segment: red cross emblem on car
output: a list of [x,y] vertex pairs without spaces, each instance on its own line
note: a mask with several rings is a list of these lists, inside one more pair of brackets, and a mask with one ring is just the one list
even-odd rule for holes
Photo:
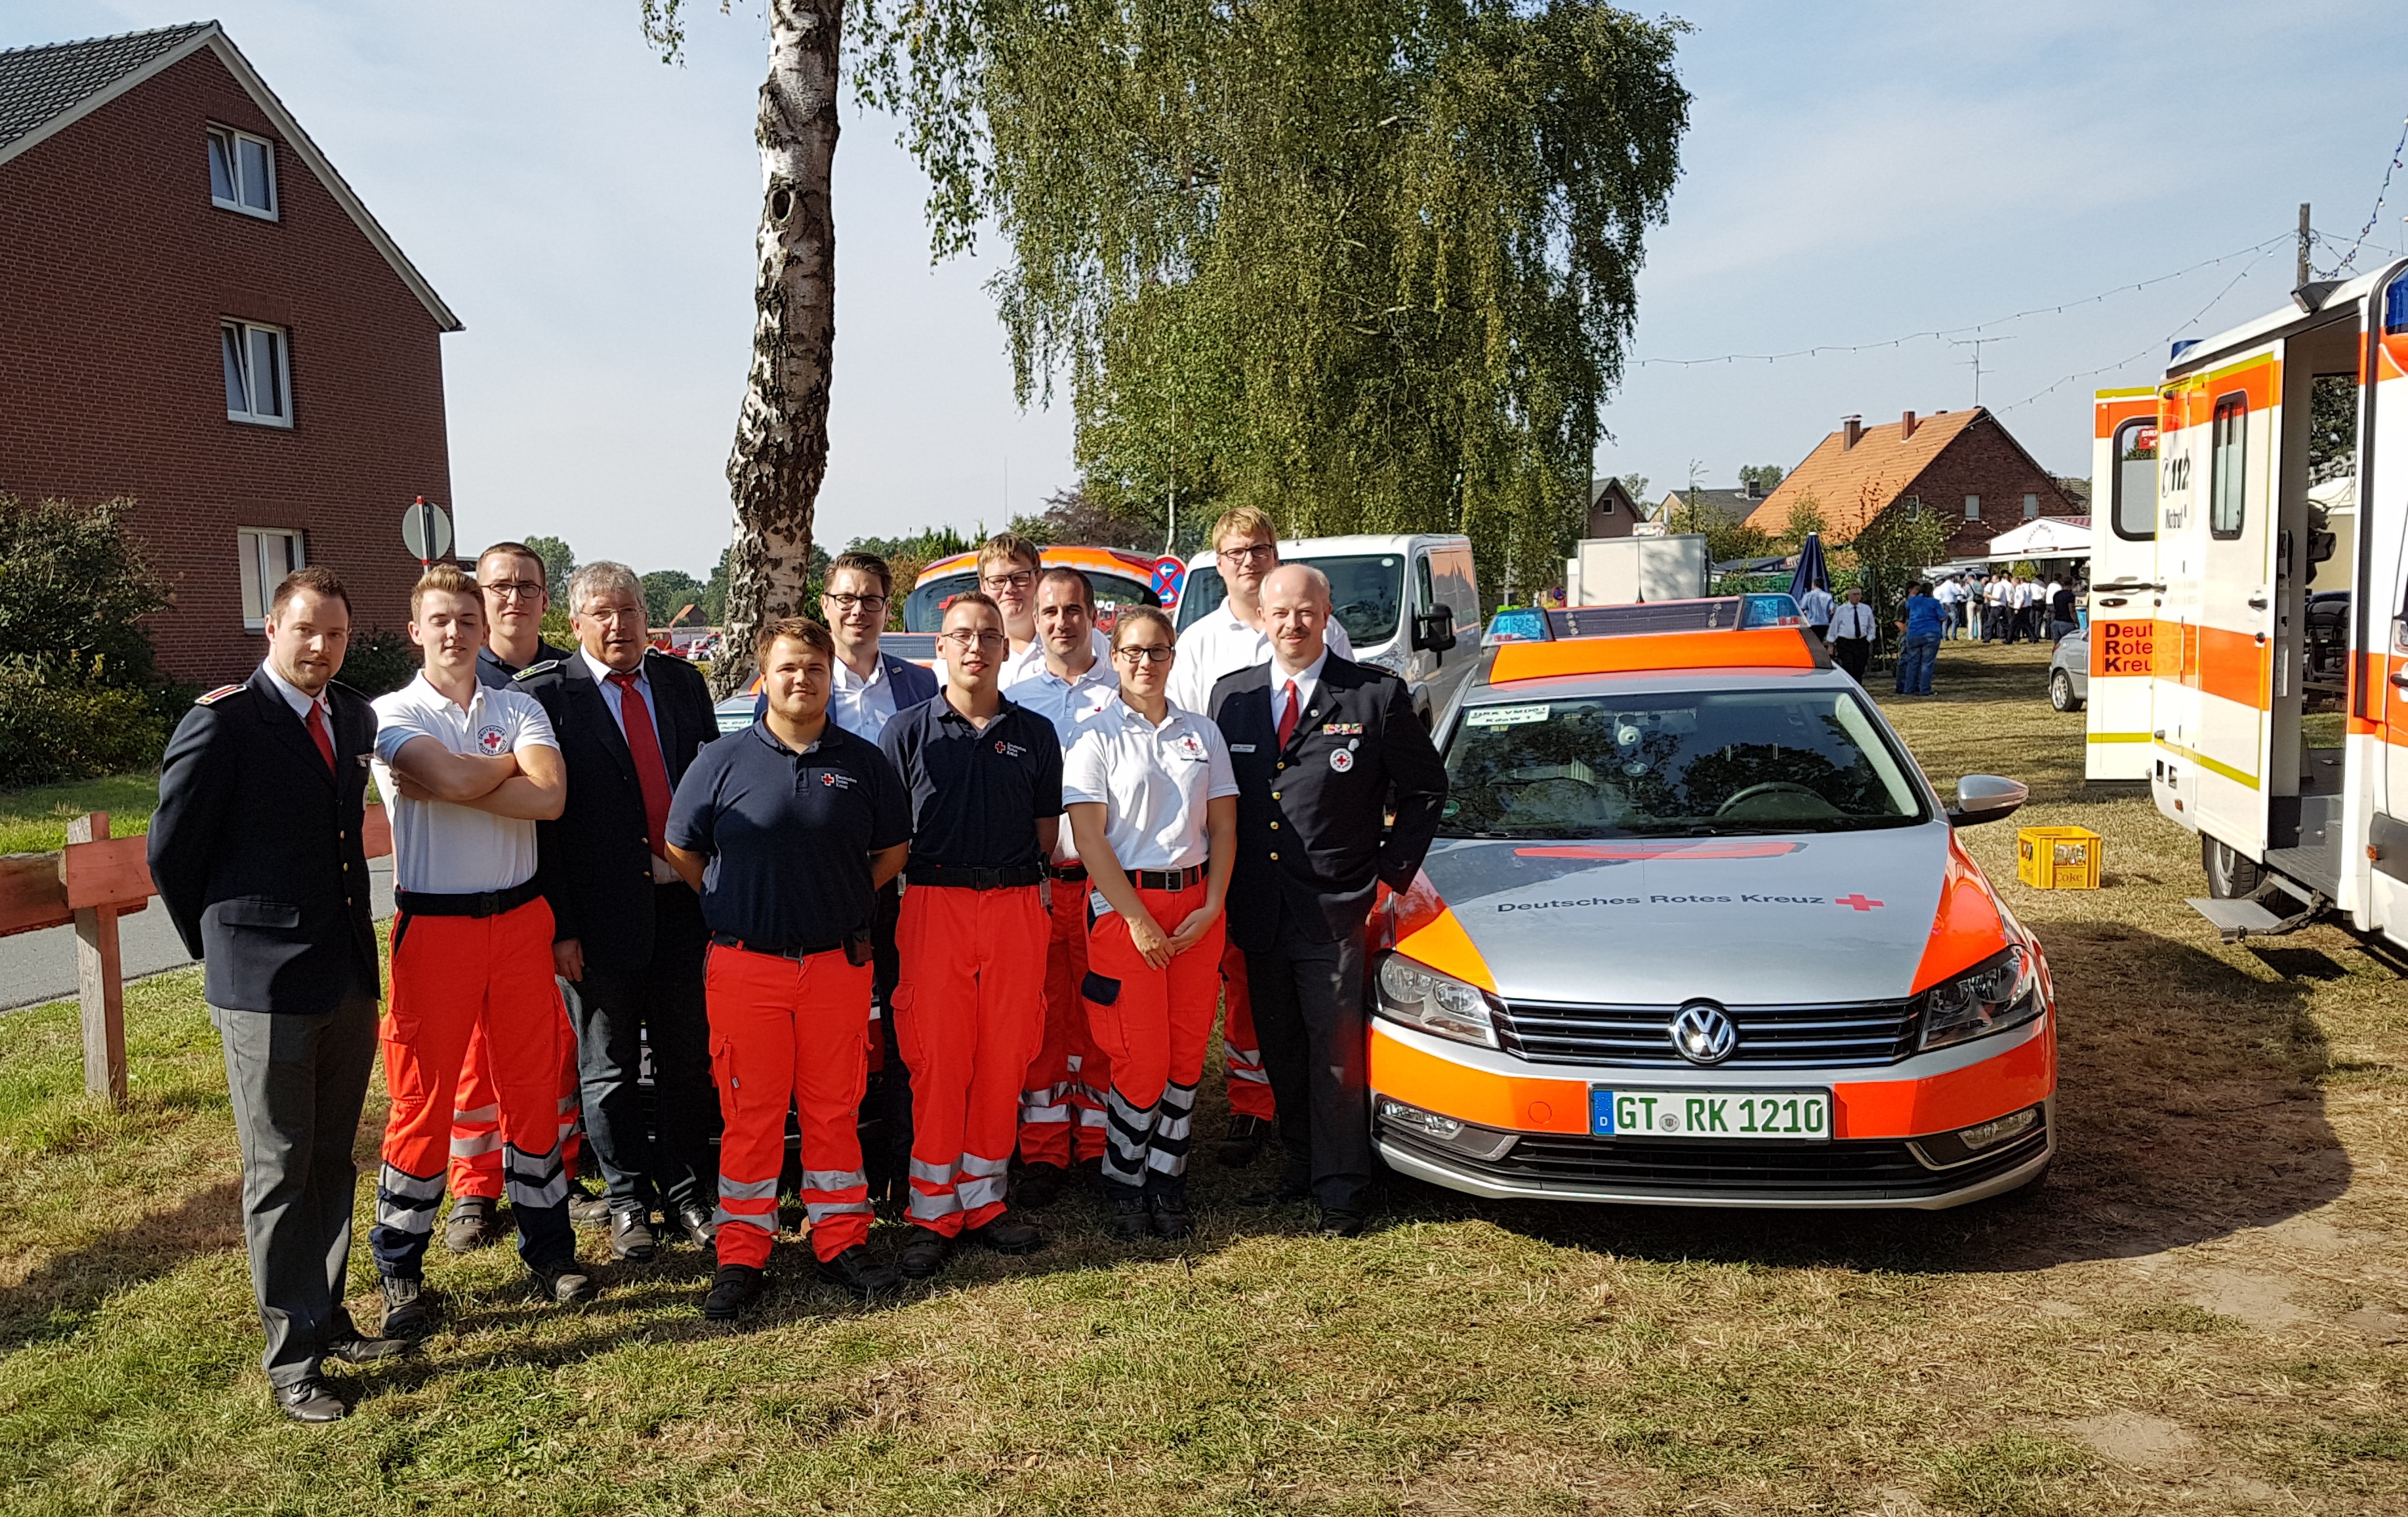
[[1879,900],[1870,899],[1858,893],[1848,896],[1836,898],[1834,903],[1847,907],[1856,911],[1861,912],[1883,907],[1885,903]]

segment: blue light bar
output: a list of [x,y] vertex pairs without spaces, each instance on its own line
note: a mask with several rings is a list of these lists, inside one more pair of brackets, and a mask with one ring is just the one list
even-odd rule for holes
[[1551,640],[1552,635],[1547,613],[1543,609],[1534,607],[1499,609],[1494,616],[1482,640],[1483,648],[1508,642]]
[[1751,593],[1744,596],[1745,605],[1741,623],[1742,628],[1804,625],[1804,620],[1793,597],[1785,593]]

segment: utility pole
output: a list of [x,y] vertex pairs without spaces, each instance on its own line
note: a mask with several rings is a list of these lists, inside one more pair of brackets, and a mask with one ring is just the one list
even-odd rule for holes
[[2299,206],[2295,289],[2304,288],[2310,281],[2311,276],[2310,253],[2311,233],[2311,208],[2309,203],[2302,203]]

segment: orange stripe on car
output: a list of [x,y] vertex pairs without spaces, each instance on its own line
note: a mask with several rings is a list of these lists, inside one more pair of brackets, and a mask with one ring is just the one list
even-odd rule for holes
[[1494,994],[1496,983],[1481,953],[1451,909],[1441,906],[1431,919],[1408,934],[1401,934],[1396,945],[1398,952],[1428,967]]
[[1589,1129],[1587,1084],[1583,1081],[1506,1076],[1460,1065],[1416,1049],[1391,1038],[1375,1023],[1369,1041],[1368,1078],[1369,1087],[1382,1095],[1467,1122],[1512,1130],[1585,1134]]
[[2034,1036],[2000,1055],[1957,1070],[1919,1080],[1842,1082],[1833,1085],[1833,1136],[1838,1138],[1910,1138],[1973,1125],[2040,1103],[2057,1088],[2055,1039]]
[[1490,674],[1491,685],[1568,676],[1670,670],[1755,667],[1804,668],[1828,666],[1828,657],[1804,628],[1776,628],[1571,638],[1562,640],[1503,643],[1496,649]]
[[2008,942],[2004,922],[1986,879],[1953,832],[1949,838],[1943,882],[1930,935],[1912,983],[1917,993],[2000,952]]

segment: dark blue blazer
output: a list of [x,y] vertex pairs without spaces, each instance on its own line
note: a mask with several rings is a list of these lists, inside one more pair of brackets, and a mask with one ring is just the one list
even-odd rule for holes
[[[895,710],[897,714],[936,696],[939,688],[934,671],[915,663],[881,651],[880,658],[893,687]],[[766,688],[756,696],[754,718],[757,722],[767,711]]]
[[378,962],[362,826],[377,718],[366,697],[337,682],[328,687],[336,763],[331,773],[309,734],[262,667],[247,683],[206,695],[182,717],[166,751],[147,851],[153,884],[189,953],[206,962],[205,998],[214,1007],[259,1012],[324,1013],[353,994],[378,995]]

